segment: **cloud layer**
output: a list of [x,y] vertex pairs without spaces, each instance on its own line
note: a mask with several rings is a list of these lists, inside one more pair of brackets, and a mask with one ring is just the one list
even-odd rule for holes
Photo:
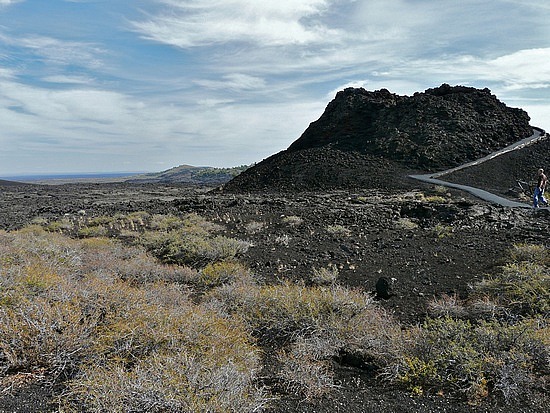
[[4,132],[0,136],[0,175],[47,172],[146,170],[162,170],[181,164],[229,166],[255,162],[289,146],[311,122],[318,118],[333,95],[345,86],[361,86],[370,90],[385,88],[399,94],[409,94],[444,83],[488,87],[505,103],[527,109],[536,125],[550,129],[546,116],[549,112],[550,67],[546,64],[550,59],[550,7],[546,1],[528,0],[447,1],[407,0],[282,0],[273,3],[248,0],[115,0],[0,1],[0,120]]

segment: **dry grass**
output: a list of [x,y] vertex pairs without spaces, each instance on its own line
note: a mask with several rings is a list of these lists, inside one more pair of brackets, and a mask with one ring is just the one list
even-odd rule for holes
[[400,326],[396,321],[377,306],[369,295],[335,285],[326,287],[318,286],[308,287],[287,282],[280,285],[270,285],[262,286],[245,283],[236,283],[213,290],[208,296],[212,306],[218,308],[221,313],[243,319],[255,336],[263,343],[275,344],[282,347],[278,357],[280,369],[276,376],[283,380],[288,389],[297,392],[307,398],[312,398],[324,395],[334,387],[332,380],[333,373],[331,360],[343,354],[353,354],[369,363],[383,366],[395,351],[394,346],[401,342],[398,338],[401,334]]
[[[469,301],[461,301],[455,296],[442,296],[430,302],[430,316],[423,325],[404,328],[363,292],[337,285],[338,270],[331,267],[314,271],[311,286],[289,282],[273,285],[260,285],[250,271],[232,258],[245,250],[229,239],[216,235],[216,227],[196,215],[162,217],[141,213],[100,219],[90,226],[80,216],[78,230],[102,226],[110,232],[123,230],[138,234],[144,245],[128,245],[106,237],[74,239],[36,225],[12,233],[0,232],[0,377],[40,371],[50,383],[64,383],[66,391],[59,397],[63,412],[103,412],[260,411],[271,396],[259,384],[257,374],[263,368],[261,349],[277,349],[273,355],[279,369],[270,372],[272,381],[282,381],[282,387],[307,399],[324,397],[334,389],[334,361],[350,354],[381,372],[385,378],[404,385],[414,393],[444,392],[463,395],[472,403],[479,403],[490,395],[498,395],[509,401],[527,391],[538,381],[547,381],[550,373],[550,330],[548,320],[548,257],[546,249],[526,245],[514,246],[502,271],[474,286]],[[181,264],[191,262],[199,269]]]
[[[60,401],[64,412],[95,411],[99,412],[154,411],[172,412],[191,411],[251,411],[260,409],[266,400],[265,392],[256,385],[256,375],[260,367],[259,351],[253,338],[239,319],[222,317],[218,312],[191,301],[188,290],[173,281],[185,276],[186,270],[156,263],[139,248],[129,247],[104,238],[77,240],[46,232],[37,226],[17,232],[0,234],[0,374],[4,376],[26,372],[44,371],[44,379],[52,383],[65,382],[66,389]],[[244,271],[235,265],[232,269]]]
[[488,277],[473,287],[470,299],[464,303],[455,296],[444,296],[430,301],[429,308],[431,316],[439,318],[430,318],[419,328],[410,330],[411,348],[400,353],[400,361],[390,364],[393,378],[405,384],[415,393],[430,391],[458,392],[464,394],[470,403],[478,403],[491,394],[499,395],[508,401],[529,392],[539,380],[547,381],[550,373],[550,348],[548,315],[550,308],[550,283],[547,251],[545,247],[521,244],[512,247],[509,254],[511,261],[503,266],[500,272]]
[[339,224],[334,224],[336,225],[330,225],[326,227],[326,231],[330,234],[334,236],[348,237],[352,234],[351,230],[344,226]]
[[336,265],[332,264],[327,267],[321,268],[313,268],[311,278],[311,283],[318,285],[326,285],[335,284],[339,276],[339,271]]
[[291,216],[287,216],[283,217],[282,222],[292,227],[297,227],[303,224],[303,218],[293,215]]

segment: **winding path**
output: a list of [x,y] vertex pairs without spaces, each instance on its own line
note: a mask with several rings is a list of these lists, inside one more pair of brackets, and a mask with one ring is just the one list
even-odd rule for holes
[[531,208],[531,205],[524,203],[510,200],[481,189],[469,186],[452,183],[438,179],[445,175],[465,168],[477,165],[506,153],[523,148],[540,140],[545,137],[545,132],[541,129],[537,128],[533,128],[533,134],[530,136],[480,159],[464,164],[460,166],[443,171],[430,174],[412,175],[408,177],[425,182],[461,190],[463,190],[483,200],[507,207],[526,208]]

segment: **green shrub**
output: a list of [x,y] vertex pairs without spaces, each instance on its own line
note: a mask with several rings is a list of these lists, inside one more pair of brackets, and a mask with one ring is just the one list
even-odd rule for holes
[[351,235],[351,230],[350,230],[344,226],[340,225],[328,225],[326,229],[329,234],[336,236],[340,236],[347,237]]
[[514,325],[505,324],[495,321],[474,324],[467,320],[458,320],[448,317],[437,319],[427,319],[421,328],[411,330],[412,346],[402,352],[401,360],[393,367],[396,379],[416,393],[443,391],[464,393],[469,401],[475,403],[492,392],[501,394],[508,400],[521,393],[540,375],[548,374],[549,349],[538,337],[536,332],[541,328],[535,321],[526,320]]
[[184,220],[180,218],[173,215],[157,215],[152,216],[150,223],[149,228],[153,230],[165,232],[176,229],[182,228],[185,224]]
[[511,247],[510,252],[510,258],[515,262],[521,262],[523,261],[528,262],[535,263],[539,265],[546,265],[550,264],[549,260],[550,256],[545,246],[541,245],[525,244],[515,244]]
[[433,230],[434,233],[438,239],[442,239],[447,237],[452,236],[454,230],[452,226],[441,224],[436,224]]
[[100,225],[96,226],[86,226],[79,229],[77,233],[79,237],[83,238],[98,237],[104,237],[108,235],[108,229]]
[[537,263],[525,261],[521,261],[516,263],[506,264],[499,273],[489,276],[474,286],[474,296],[489,296],[496,300],[501,305],[519,314],[547,314],[550,310],[550,269]]
[[203,266],[210,262],[229,259],[233,258],[247,251],[249,246],[247,242],[219,235],[213,237],[207,236],[199,236],[195,234],[189,234],[182,230],[174,230],[166,233],[156,232],[148,232],[142,235],[139,242],[144,246],[163,262],[168,263],[183,264]]
[[213,312],[190,304],[165,307],[152,302],[141,293],[142,299],[136,299],[113,314],[99,331],[94,357],[83,365],[78,375],[68,383],[68,411],[213,411],[252,411],[266,402],[263,392],[254,385],[256,374],[259,369],[259,353],[247,332],[237,321],[225,319]]
[[424,198],[424,202],[431,203],[445,203],[448,201],[445,197],[437,195],[432,195],[434,196],[428,196]]

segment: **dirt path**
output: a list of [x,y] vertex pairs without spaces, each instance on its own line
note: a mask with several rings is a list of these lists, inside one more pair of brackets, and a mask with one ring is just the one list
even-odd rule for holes
[[538,129],[533,129],[533,133],[530,137],[526,138],[477,160],[464,164],[460,166],[436,173],[416,175],[409,175],[411,178],[425,182],[465,191],[473,195],[478,198],[501,206],[519,208],[531,208],[531,205],[521,202],[513,201],[484,190],[470,186],[444,181],[438,178],[458,171],[470,167],[479,165],[485,162],[507,153],[520,149],[538,142],[546,137],[545,131]]

